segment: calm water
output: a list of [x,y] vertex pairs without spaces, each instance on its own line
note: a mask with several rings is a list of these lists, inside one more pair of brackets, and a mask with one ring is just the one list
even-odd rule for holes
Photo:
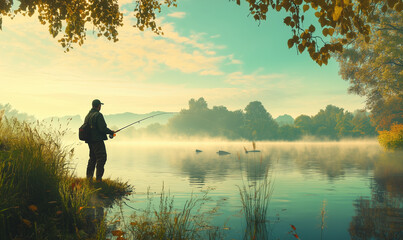
[[[245,154],[244,147],[252,151],[252,144],[248,142],[201,142],[157,143],[123,142],[116,139],[107,142],[108,159],[104,177],[117,178],[127,181],[135,187],[135,194],[131,196],[128,205],[140,209],[144,207],[148,187],[154,192],[160,192],[163,184],[175,198],[175,204],[179,207],[189,198],[191,192],[197,193],[208,188],[214,188],[209,194],[212,200],[206,206],[217,209],[211,224],[223,227],[226,239],[243,239],[246,224],[241,211],[242,207],[238,186],[261,181],[268,169],[272,176],[274,191],[270,202],[268,216],[268,231],[271,239],[294,239],[289,233],[291,223],[295,226],[301,239],[394,239],[403,238],[403,153],[386,153],[381,149],[376,141],[358,142],[312,143],[282,143],[258,142],[255,147],[262,152]],[[86,144],[77,146],[75,160],[77,176],[85,176],[88,148]],[[321,232],[323,203],[325,206],[325,228]],[[227,155],[217,155],[219,149],[232,153]],[[129,215],[133,210],[125,206],[124,211]],[[202,153],[196,153],[195,149],[201,149]]]

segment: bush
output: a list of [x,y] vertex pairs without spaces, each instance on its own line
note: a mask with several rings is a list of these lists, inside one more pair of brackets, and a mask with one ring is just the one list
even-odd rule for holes
[[385,149],[392,150],[403,150],[403,124],[393,124],[390,131],[384,130],[386,131],[379,131],[379,134],[378,139],[380,143]]

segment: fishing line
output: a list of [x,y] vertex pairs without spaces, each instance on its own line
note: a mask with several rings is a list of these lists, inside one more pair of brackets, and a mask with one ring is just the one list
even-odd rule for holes
[[129,124],[117,130],[112,134],[109,134],[109,138],[112,139],[115,135],[116,137],[116,133],[120,131],[137,123],[141,123],[140,122],[145,120],[159,115],[168,114],[174,114],[174,112],[163,112],[165,113],[160,113],[152,115],[136,121]]

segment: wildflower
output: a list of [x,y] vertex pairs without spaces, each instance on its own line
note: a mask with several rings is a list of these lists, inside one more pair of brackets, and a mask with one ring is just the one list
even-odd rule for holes
[[36,212],[38,211],[38,207],[37,206],[32,204],[33,205],[28,206],[28,207],[31,211]]
[[115,236],[121,237],[121,236],[125,234],[126,233],[120,230],[114,230],[113,232],[112,230],[112,235]]
[[31,227],[32,224],[30,223],[32,222],[26,219],[22,219],[23,223],[27,225],[29,227]]

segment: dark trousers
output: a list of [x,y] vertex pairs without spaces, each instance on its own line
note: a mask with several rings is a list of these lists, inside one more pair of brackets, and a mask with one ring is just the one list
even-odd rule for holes
[[102,180],[102,177],[104,173],[104,166],[106,162],[107,158],[106,150],[104,142],[105,141],[102,141],[98,142],[88,143],[90,153],[89,154],[89,159],[87,167],[87,173],[86,171],[87,178],[92,179],[96,167],[96,179],[98,180]]

